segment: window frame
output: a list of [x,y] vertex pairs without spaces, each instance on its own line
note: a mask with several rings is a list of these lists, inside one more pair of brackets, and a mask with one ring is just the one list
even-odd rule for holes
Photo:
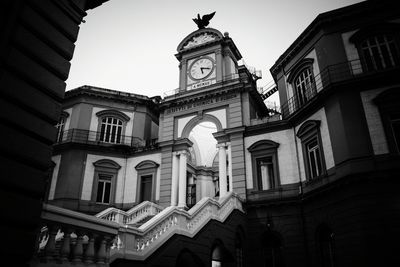
[[[295,99],[295,104],[293,108],[293,112],[299,109],[307,104],[317,93],[314,69],[314,59],[310,58],[304,58],[295,65],[290,71],[290,73],[287,79],[287,83],[291,85],[293,92],[293,96]],[[303,92],[304,96],[301,97],[305,98],[301,101],[300,95],[297,86],[297,81],[300,77],[305,71],[309,71],[309,75],[306,77],[311,77],[310,81],[307,85],[306,92]]]
[[[69,116],[69,113],[62,111],[58,122],[55,126],[57,130],[55,143],[59,143],[63,141],[66,136],[64,134],[66,130],[65,128],[67,120]],[[61,126],[63,127],[60,127]]]
[[[301,140],[303,156],[304,165],[306,177],[306,181],[316,180],[326,175],[327,174],[325,161],[322,140],[320,132],[320,120],[308,120],[301,125],[296,134],[297,137]],[[311,162],[309,156],[309,151],[308,146],[315,141],[316,141],[319,149],[318,154],[320,158],[320,162],[321,168],[320,174],[316,176],[313,176],[310,166],[311,166]]]
[[156,191],[157,173],[159,166],[159,164],[153,161],[149,160],[145,160],[136,165],[135,168],[137,172],[137,179],[136,198],[135,196],[136,203],[141,203],[142,201],[141,190],[142,192],[142,177],[149,176],[151,175],[152,177],[151,181],[152,185],[151,194],[151,199],[148,201],[155,202],[156,200]]
[[383,91],[377,97],[372,100],[378,107],[386,137],[387,141],[388,148],[390,153],[396,154],[400,154],[400,140],[397,140],[393,132],[392,123],[393,117],[400,118],[400,108],[398,104],[400,101],[400,88],[394,88]]
[[[355,45],[357,49],[361,63],[362,69],[364,73],[372,72],[377,71],[386,71],[384,70],[395,68],[400,66],[400,36],[398,32],[400,31],[400,25],[393,23],[382,23],[380,24],[372,25],[359,30],[350,37],[349,41]],[[394,49],[391,54],[394,62],[394,66],[390,67],[376,68],[376,66],[370,70],[367,63],[367,57],[362,46],[364,42],[373,38],[377,38],[379,36],[389,36],[393,38]],[[382,53],[380,53],[380,58],[381,62],[384,61]],[[394,53],[398,56],[396,57],[392,54]],[[387,44],[386,47],[390,47]],[[371,57],[374,58],[374,56]]]
[[[253,176],[252,174],[253,182],[253,187],[252,191],[266,191],[273,190],[280,187],[281,183],[280,182],[279,172],[278,157],[278,151],[279,143],[269,140],[260,140],[251,145],[247,150],[251,153],[251,157]],[[273,172],[274,176],[272,182],[270,182],[270,188],[266,189],[261,188],[263,187],[262,179],[259,175],[258,165],[257,162],[264,158],[271,158],[271,162],[273,167]]]
[[[94,172],[94,176],[92,188],[92,193],[91,202],[100,205],[115,205],[115,198],[116,184],[118,172],[121,167],[120,165],[113,161],[108,159],[102,159],[93,163],[95,169]],[[110,190],[109,203],[97,202],[98,192],[98,188],[100,180],[102,175],[111,177],[109,179],[111,184],[110,186]]]
[[[96,114],[98,118],[97,135],[96,139],[97,141],[109,144],[125,144],[126,142],[125,138],[126,134],[126,132],[125,134],[127,124],[130,119],[127,115],[120,111],[116,110],[103,110],[96,113]],[[105,134],[103,135],[102,132],[103,119],[107,119],[105,118],[110,118],[115,119],[121,121],[121,131],[119,135],[119,142],[115,142],[107,141],[102,140],[102,136],[104,136],[105,136]]]

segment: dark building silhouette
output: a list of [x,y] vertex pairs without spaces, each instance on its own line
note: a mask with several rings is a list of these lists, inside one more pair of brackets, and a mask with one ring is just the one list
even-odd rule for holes
[[[399,210],[398,189],[400,140],[399,70],[400,58],[400,15],[392,1],[368,1],[320,14],[270,68],[277,86],[265,93],[257,89],[255,72],[237,63],[243,57],[230,35],[208,27],[191,32],[178,46],[176,57],[179,62],[179,87],[164,97],[151,97],[85,85],[63,94],[65,79],[68,71],[66,51],[70,51],[80,19],[68,24],[71,18],[55,21],[49,11],[54,6],[66,12],[73,10],[84,17],[72,3],[45,6],[37,3],[9,4],[9,8],[27,16],[10,23],[16,27],[4,49],[12,49],[3,65],[4,104],[3,131],[8,142],[3,145],[5,169],[10,178],[2,179],[5,200],[13,199],[16,204],[8,207],[5,226],[7,240],[12,240],[5,255],[16,257],[23,262],[30,260],[33,249],[37,252],[31,262],[33,266],[73,265],[156,266],[378,266],[396,262]],[[263,100],[278,90],[281,104],[280,112],[267,108]],[[23,38],[35,37],[38,47],[22,45],[19,35]],[[31,24],[24,21],[37,14],[44,19]],[[24,206],[29,213],[21,214],[18,206]],[[101,3],[88,2],[90,9]],[[65,61],[57,61],[57,54],[63,56]],[[45,34],[56,34],[49,39]]]

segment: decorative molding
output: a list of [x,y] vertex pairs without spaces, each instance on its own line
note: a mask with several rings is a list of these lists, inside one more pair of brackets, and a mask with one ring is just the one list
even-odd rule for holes
[[154,168],[158,168],[159,166],[159,164],[153,161],[149,160],[144,160],[146,161],[143,161],[137,164],[135,167],[136,170],[141,170]]
[[321,122],[318,120],[309,120],[305,122],[300,126],[300,127],[296,134],[296,136],[300,138],[301,139],[307,134],[311,131],[319,128]]
[[248,148],[249,152],[253,152],[261,150],[276,149],[278,148],[280,144],[270,140],[260,140],[254,143]]
[[121,112],[117,110],[113,110],[109,109],[110,110],[103,110],[96,113],[97,116],[100,117],[106,116],[108,115],[116,117],[122,120],[123,121],[128,122],[130,120],[129,116],[128,116],[122,112]]
[[213,33],[207,33],[207,32],[197,36],[193,36],[191,40],[187,41],[187,42],[183,47],[183,49],[187,49],[196,46],[213,41],[218,39],[218,35],[217,35]]
[[115,169],[117,170],[121,168],[121,166],[117,163],[111,160],[107,159],[102,159],[93,163],[93,164],[95,167],[99,167],[106,168]]

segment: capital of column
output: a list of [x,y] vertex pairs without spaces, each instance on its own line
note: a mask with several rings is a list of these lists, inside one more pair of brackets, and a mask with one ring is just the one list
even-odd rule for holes
[[172,152],[177,156],[183,155],[187,155],[190,153],[186,150],[180,150],[182,151],[178,151]]
[[228,145],[226,144],[228,143],[219,143],[215,146],[218,148],[225,148],[226,149]]

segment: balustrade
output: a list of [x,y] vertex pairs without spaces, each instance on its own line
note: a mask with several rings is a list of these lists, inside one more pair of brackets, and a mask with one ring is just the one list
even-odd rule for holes
[[43,208],[42,215],[43,222],[45,226],[39,239],[38,252],[30,266],[47,266],[57,264],[80,266],[108,266],[110,254],[110,247],[118,232],[119,225],[115,223],[107,221],[91,216],[49,205],[45,204]]
[[[210,198],[202,198],[191,210],[187,211],[174,206],[166,208],[161,211],[161,207],[149,202],[137,206],[124,214],[124,212],[114,209],[108,209],[99,214],[99,218],[45,204],[42,213],[42,218],[46,227],[38,240],[38,251],[37,256],[30,266],[48,266],[58,264],[80,266],[108,266],[111,261],[120,257],[131,260],[144,260],[172,236],[178,234],[192,237],[198,233],[211,219],[223,222],[235,208],[243,212],[241,201],[237,195],[231,192],[218,200]],[[154,217],[139,227],[134,227],[127,224],[149,214],[156,214]]]

